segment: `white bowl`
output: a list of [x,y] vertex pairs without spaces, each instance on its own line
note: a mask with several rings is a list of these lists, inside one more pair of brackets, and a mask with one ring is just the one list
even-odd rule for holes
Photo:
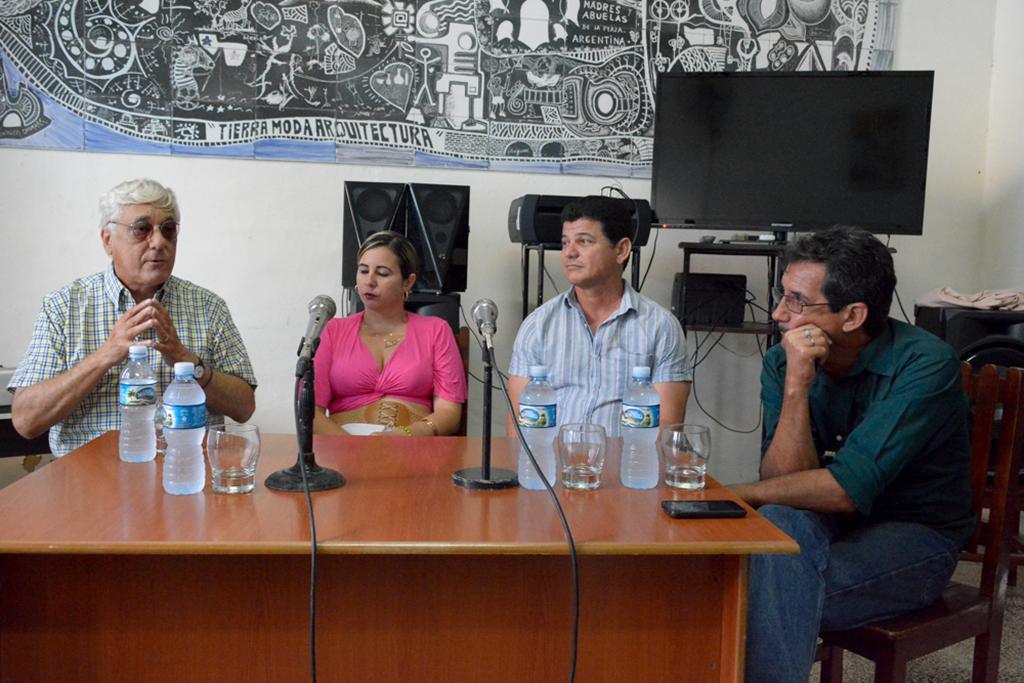
[[370,423],[349,423],[341,425],[345,431],[352,435],[364,436],[376,433],[381,432],[386,428],[383,425]]

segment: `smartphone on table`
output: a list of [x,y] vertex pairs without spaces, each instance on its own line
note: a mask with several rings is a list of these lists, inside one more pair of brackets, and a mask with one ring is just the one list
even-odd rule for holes
[[665,512],[672,518],[737,518],[746,516],[746,510],[737,503],[731,500],[665,500],[660,503]]

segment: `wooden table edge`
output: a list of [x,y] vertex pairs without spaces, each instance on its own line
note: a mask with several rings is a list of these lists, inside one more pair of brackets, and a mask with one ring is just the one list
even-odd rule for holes
[[[309,542],[295,542],[271,544],[220,543],[216,542],[176,543],[142,542],[136,541],[129,543],[13,543],[0,546],[0,555],[49,554],[79,554],[86,555],[109,554],[138,555],[301,555],[310,553]],[[319,555],[569,555],[566,543],[518,544],[359,543],[353,544],[327,542],[318,544]],[[780,554],[799,553],[799,546],[793,541],[764,541],[760,542],[728,543],[716,542],[682,544],[676,547],[659,544],[639,544],[627,545],[600,542],[577,544],[576,549],[578,555],[615,556],[648,555],[653,556]]]

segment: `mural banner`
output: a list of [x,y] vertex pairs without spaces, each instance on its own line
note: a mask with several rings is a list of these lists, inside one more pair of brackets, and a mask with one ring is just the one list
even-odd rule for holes
[[658,73],[681,71],[761,70],[788,71],[886,69],[891,64],[896,0],[451,0],[193,0],[0,0],[0,146],[455,167],[526,171],[648,176],[652,157],[654,96]]

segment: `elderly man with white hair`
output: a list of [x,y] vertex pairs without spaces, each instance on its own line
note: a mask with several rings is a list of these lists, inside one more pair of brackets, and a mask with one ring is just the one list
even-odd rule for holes
[[174,362],[194,362],[197,380],[205,392],[209,413],[244,421],[254,412],[256,381],[245,346],[224,301],[212,292],[171,275],[175,260],[180,214],[174,192],[151,179],[137,179],[119,184],[100,198],[100,238],[111,263],[104,271],[78,279],[44,298],[26,353],[7,387],[14,395],[12,409],[13,425],[22,436],[32,439],[49,429],[49,443],[54,455],[62,456],[108,430],[119,428],[118,383],[131,345],[141,344],[150,348],[149,364],[156,370],[161,393],[173,379]]

